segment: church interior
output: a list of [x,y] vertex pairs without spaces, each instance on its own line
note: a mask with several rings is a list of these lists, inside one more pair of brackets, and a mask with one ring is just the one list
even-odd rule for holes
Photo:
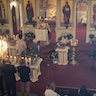
[[[26,66],[28,66],[32,69],[30,80],[31,84],[30,89],[30,96],[43,96],[47,84],[54,82],[56,86],[56,92],[60,94],[60,96],[78,96],[78,91],[82,85],[85,85],[92,94],[96,92],[96,84],[95,86],[96,78],[96,0],[0,0],[0,58],[4,59],[4,58],[8,57],[13,65],[16,67],[19,66],[19,59],[24,59],[26,63]],[[27,47],[26,52],[22,51],[22,53],[18,55],[19,46],[16,45],[16,41],[19,39],[19,35],[22,35],[23,39],[26,43]],[[20,84],[20,78],[17,73],[16,75],[15,73],[16,79],[16,91],[18,95],[21,91]],[[37,47],[38,53],[34,48],[34,51],[31,47],[31,46],[34,42],[34,40],[37,40],[42,49],[38,48]],[[4,88],[5,88],[6,91],[6,85]],[[40,55],[39,53],[40,50]]]

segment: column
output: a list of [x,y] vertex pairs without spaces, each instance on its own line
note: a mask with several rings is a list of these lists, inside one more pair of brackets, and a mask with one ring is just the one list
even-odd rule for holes
[[73,9],[74,13],[73,11],[73,17],[72,15],[73,19],[73,38],[75,38],[76,34],[76,7],[77,1],[75,0],[73,0]]
[[36,0],[36,13],[37,15],[36,16],[37,20],[36,18],[37,22],[37,26],[39,23],[39,19],[37,18],[41,15],[39,14],[40,12],[40,7],[39,9],[40,3],[41,0]]
[[12,29],[13,31],[12,23],[12,15],[10,5],[10,0],[7,1],[8,7],[8,17],[9,15],[8,19],[9,17],[8,21],[9,25],[10,35],[12,38],[13,34],[13,33]]
[[86,40],[87,44],[89,40],[88,37],[89,39],[89,35],[88,32],[89,34],[90,24],[90,20],[91,16],[90,18],[91,11],[91,8],[92,0],[88,0],[87,3],[88,1],[88,12],[87,19],[87,23],[86,36]]
[[58,41],[58,34],[59,36],[58,30],[60,26],[60,6],[61,0],[57,0],[56,3],[56,9],[57,7],[56,12],[56,41]]

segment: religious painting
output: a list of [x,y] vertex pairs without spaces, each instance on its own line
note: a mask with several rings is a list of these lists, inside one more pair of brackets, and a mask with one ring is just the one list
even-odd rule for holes
[[19,6],[19,2],[17,1],[14,1],[10,2],[11,13],[12,19],[12,23],[13,31],[13,35],[17,36],[16,35],[18,34],[21,24],[20,19],[19,15],[20,16],[21,11]]
[[5,24],[3,23],[7,23],[8,17],[7,12],[8,12],[7,8],[8,10],[7,1],[5,0],[0,0],[0,23]]
[[91,11],[91,15],[90,13],[91,17],[90,15],[91,18],[90,23],[90,27],[95,29],[96,31],[96,1],[93,0],[92,2]]
[[36,4],[35,6],[35,0],[24,0],[24,11],[23,11],[25,15],[24,16],[25,20],[24,23],[31,24],[32,24],[35,19],[36,21],[36,16],[35,11],[36,9],[35,8]]
[[43,17],[47,19],[47,20],[51,20],[55,19],[56,21],[56,0],[40,0],[40,10],[39,11],[40,17]]
[[96,31],[96,4],[94,4],[93,7],[93,25]]
[[60,7],[61,8],[60,11],[61,11],[60,16],[61,17],[60,20],[60,27],[66,27],[64,28],[72,27],[72,17],[73,9],[72,8],[73,4],[73,0],[61,0]]
[[[16,13],[16,9],[14,5],[12,7],[12,18],[13,30],[13,34],[16,36],[18,34],[17,29],[17,22]],[[19,24],[18,25],[19,27]]]
[[40,1],[42,2],[42,6],[45,10],[48,6],[48,0],[44,0]]

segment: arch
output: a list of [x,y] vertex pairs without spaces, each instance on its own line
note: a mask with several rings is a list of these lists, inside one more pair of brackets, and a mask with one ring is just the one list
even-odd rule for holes
[[77,0],[76,6],[77,5],[80,3],[84,3],[88,5],[88,0]]
[[[76,5],[76,14],[75,12],[76,16],[76,37],[79,41],[83,41],[82,40],[86,42],[87,26],[88,14],[88,2],[85,0],[77,0]],[[82,37],[81,35],[82,33]],[[82,30],[79,30],[80,29]]]

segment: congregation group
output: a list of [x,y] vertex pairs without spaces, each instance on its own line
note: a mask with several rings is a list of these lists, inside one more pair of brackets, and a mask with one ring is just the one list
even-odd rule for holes
[[[25,59],[20,58],[19,63],[20,66],[17,68],[13,65],[12,64],[12,63],[9,58],[9,57],[6,56],[5,58],[0,57],[0,88],[2,96],[5,96],[6,92],[3,90],[6,88],[7,94],[7,96],[16,96],[16,77],[15,75],[17,72],[20,77],[21,85],[21,95],[24,96],[24,91],[26,91],[26,96],[29,96],[30,90],[30,74],[31,70],[27,65],[26,67]],[[22,38],[22,34],[19,34],[18,38],[20,38],[16,41],[17,51],[17,55],[20,56],[21,56],[21,53],[24,52],[26,53],[27,49],[27,47],[26,43]],[[35,51],[38,56],[41,57],[41,52],[40,54],[41,50],[40,52],[41,48],[39,44],[38,45],[36,39],[34,39],[33,42],[32,46],[31,46]],[[6,86],[5,88],[4,83]]]

